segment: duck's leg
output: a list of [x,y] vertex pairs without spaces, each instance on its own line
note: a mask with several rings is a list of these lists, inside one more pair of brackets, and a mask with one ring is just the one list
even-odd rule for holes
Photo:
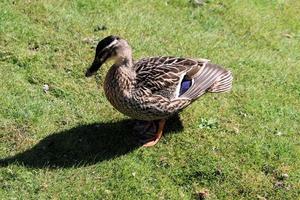
[[142,146],[146,147],[150,147],[153,146],[158,143],[158,142],[160,139],[162,135],[166,120],[164,119],[163,119],[159,121],[159,124],[158,129],[154,137],[149,140],[149,141]]
[[147,142],[151,136],[152,138],[153,136],[157,130],[157,122],[153,121],[145,121],[137,120],[133,128],[133,133],[139,138],[141,142],[146,140]]

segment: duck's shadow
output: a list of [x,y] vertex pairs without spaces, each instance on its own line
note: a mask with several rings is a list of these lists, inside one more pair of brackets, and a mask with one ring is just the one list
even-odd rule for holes
[[[134,120],[124,120],[119,122],[99,123],[85,125],[81,125],[70,129],[52,134],[43,139],[33,147],[23,152],[11,157],[0,159],[0,168],[11,164],[20,164],[28,167],[39,168],[58,168],[77,167],[87,165],[91,165],[105,160],[109,160],[119,156],[124,155],[140,147],[141,146],[136,135],[132,134],[132,128],[134,124]],[[178,115],[168,120],[165,132],[166,133],[182,131],[183,127]]]

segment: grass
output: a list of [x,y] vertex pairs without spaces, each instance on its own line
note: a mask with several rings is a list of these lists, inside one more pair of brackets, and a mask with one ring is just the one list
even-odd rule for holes
[[[296,0],[280,0],[228,1],[210,0],[200,7],[194,7],[188,0],[160,1],[122,1],[83,0],[69,1],[63,0],[15,1],[5,0],[0,2],[0,156],[1,160],[0,175],[0,199],[189,199],[201,199],[204,192],[208,193],[208,199],[300,199],[300,134],[300,13],[300,2]],[[96,79],[84,78],[84,72],[93,59],[95,42],[110,34],[119,35],[127,39],[133,48],[135,58],[157,55],[171,55],[209,59],[232,70],[234,77],[233,91],[228,94],[210,94],[204,96],[180,114],[181,121],[168,122],[169,132],[155,148],[142,148],[135,143],[131,131],[132,121],[112,108],[104,96],[102,87],[104,74],[111,64],[104,65]],[[50,88],[46,94],[43,90],[43,84],[48,84]]]

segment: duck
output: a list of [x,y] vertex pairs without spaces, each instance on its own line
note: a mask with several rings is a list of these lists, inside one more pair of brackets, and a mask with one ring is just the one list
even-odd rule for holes
[[230,71],[216,64],[212,64],[210,60],[201,58],[197,59],[172,56],[162,56],[148,57],[135,61],[132,55],[132,48],[126,40],[118,36],[110,35],[101,40],[97,45],[94,59],[91,65],[85,72],[85,76],[88,77],[95,75],[102,65],[110,60],[114,64],[109,68],[104,81],[104,88],[105,96],[114,108],[125,115],[131,118],[149,123],[158,122],[156,130],[153,137],[144,142],[143,146],[147,147],[154,146],[161,139],[167,119],[181,111],[207,92],[214,93],[229,92],[232,87],[233,74]]

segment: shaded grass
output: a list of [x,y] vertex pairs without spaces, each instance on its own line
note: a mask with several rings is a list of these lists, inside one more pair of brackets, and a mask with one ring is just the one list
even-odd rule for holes
[[[208,190],[210,199],[252,199],[263,197],[270,199],[297,199],[300,195],[299,147],[300,101],[299,61],[300,57],[300,16],[298,12],[300,5],[298,1],[209,1],[202,7],[193,7],[186,1],[81,1],[1,1],[0,6],[0,64],[1,70],[0,87],[0,158],[18,158],[7,166],[0,168],[0,197],[4,199],[16,198],[23,199],[68,199],[72,198],[109,199],[157,198],[166,199],[194,199],[200,191]],[[86,80],[83,75],[94,55],[94,42],[110,34],[119,35],[127,39],[133,47],[135,58],[156,55],[172,55],[188,57],[203,57],[230,68],[234,75],[234,88],[230,94],[207,95],[180,114],[185,129],[179,134],[169,134],[153,149],[138,148],[133,141],[129,125],[121,121],[127,118],[110,107],[101,88],[105,72],[110,65],[105,65],[97,79]],[[51,87],[48,93],[44,93],[42,88],[45,83]],[[88,124],[100,124],[100,130]],[[282,174],[288,174],[289,178],[282,180]],[[100,26],[106,26],[106,30],[96,30]],[[210,126],[208,122],[214,122],[217,126]],[[53,141],[53,147],[47,143]]]

